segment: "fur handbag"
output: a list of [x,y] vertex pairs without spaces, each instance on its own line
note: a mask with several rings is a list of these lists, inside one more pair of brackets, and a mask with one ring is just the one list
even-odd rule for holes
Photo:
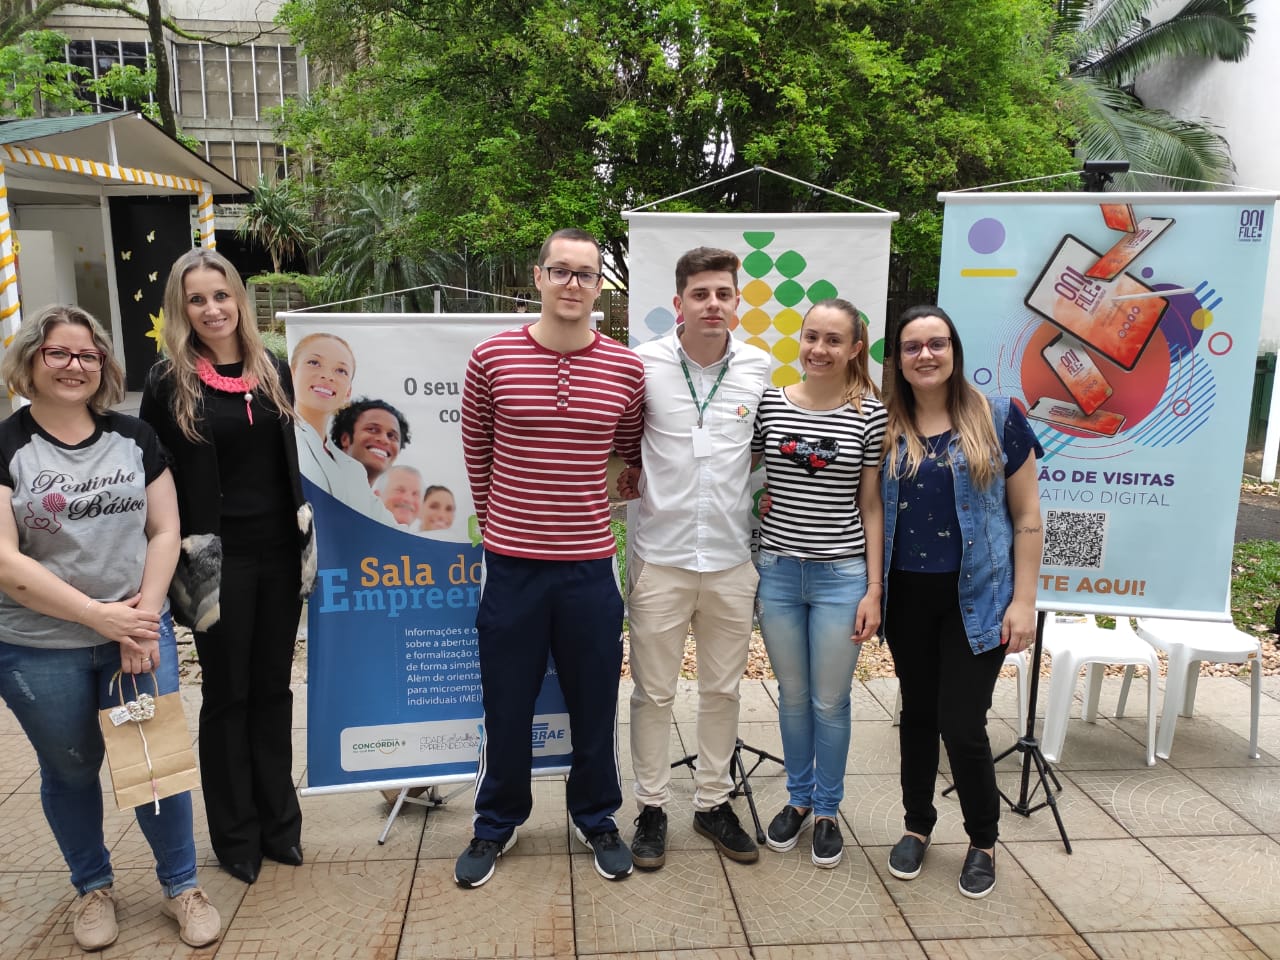
[[314,513],[311,504],[304,502],[297,512],[297,522],[302,541],[301,556],[301,581],[300,598],[304,599],[308,597],[315,585],[318,567],[318,554],[314,524]]
[[171,607],[175,619],[197,632],[205,632],[218,622],[220,615],[219,600],[223,552],[220,538],[214,534],[193,534],[182,539],[180,555],[170,586],[169,594]]

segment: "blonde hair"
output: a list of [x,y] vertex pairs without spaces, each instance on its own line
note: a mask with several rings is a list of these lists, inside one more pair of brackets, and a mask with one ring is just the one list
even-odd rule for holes
[[869,396],[880,399],[880,392],[870,375],[868,354],[870,345],[868,326],[853,303],[841,298],[828,298],[814,304],[805,315],[805,321],[817,308],[829,308],[846,315],[851,322],[854,347],[861,343],[862,347],[848,362],[846,368],[846,379],[845,402],[861,413],[863,399]]
[[204,439],[198,428],[202,397],[201,383],[196,372],[196,362],[200,355],[212,360],[189,322],[186,312],[185,276],[193,270],[210,269],[223,275],[238,311],[236,333],[243,362],[243,376],[256,378],[255,392],[267,399],[285,420],[293,418],[292,407],[260,336],[245,286],[236,268],[223,256],[207,248],[195,248],[182,255],[171,268],[164,292],[164,319],[163,338],[168,368],[162,372],[174,380],[172,415],[182,434],[195,443]]
[[126,397],[124,372],[112,349],[107,333],[98,320],[86,311],[75,305],[51,305],[25,320],[4,354],[0,367],[0,377],[13,393],[30,400],[36,396],[32,372],[32,366],[51,329],[61,323],[82,326],[90,332],[95,348],[104,355],[98,388],[87,402],[93,412],[102,414]]
[[[894,365],[894,388],[888,404],[888,419],[883,448],[889,476],[914,478],[926,455],[924,445],[915,423],[916,402],[913,390],[902,370],[901,340],[903,330],[914,320],[930,317],[942,320],[949,330],[953,363],[952,372],[947,386],[946,405],[954,433],[958,437],[973,485],[981,490],[991,485],[1003,463],[1001,438],[997,436],[988,399],[964,377],[963,348],[954,323],[942,309],[933,305],[921,305],[907,309],[899,319]],[[897,456],[898,438],[905,438],[906,454],[904,462],[900,464]]]

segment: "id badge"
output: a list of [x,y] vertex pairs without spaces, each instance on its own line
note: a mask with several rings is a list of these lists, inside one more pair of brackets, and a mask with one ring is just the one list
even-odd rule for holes
[[712,440],[710,430],[705,425],[694,427],[692,431],[693,455],[696,460],[712,456]]

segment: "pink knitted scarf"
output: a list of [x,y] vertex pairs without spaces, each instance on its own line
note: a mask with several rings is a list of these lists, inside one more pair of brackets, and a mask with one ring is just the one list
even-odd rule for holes
[[254,425],[251,408],[252,392],[258,384],[257,376],[229,377],[219,374],[207,358],[201,356],[196,359],[195,369],[200,380],[209,387],[222,392],[243,394],[246,405],[246,411],[250,425]]

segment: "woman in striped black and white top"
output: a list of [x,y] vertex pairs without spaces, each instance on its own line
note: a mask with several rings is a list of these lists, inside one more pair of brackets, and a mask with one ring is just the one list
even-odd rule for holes
[[883,508],[879,497],[878,468],[887,416],[868,371],[868,327],[852,304],[840,298],[817,303],[805,316],[800,339],[801,383],[765,391],[756,420],[753,453],[765,461],[770,507],[763,519],[757,565],[759,570],[758,617],[780,692],[779,715],[790,801],[770,824],[766,841],[774,851],[792,850],[805,826],[813,822],[812,863],[832,868],[841,860],[843,843],[837,821],[850,738],[850,689],[861,644],[879,628],[882,581]]

